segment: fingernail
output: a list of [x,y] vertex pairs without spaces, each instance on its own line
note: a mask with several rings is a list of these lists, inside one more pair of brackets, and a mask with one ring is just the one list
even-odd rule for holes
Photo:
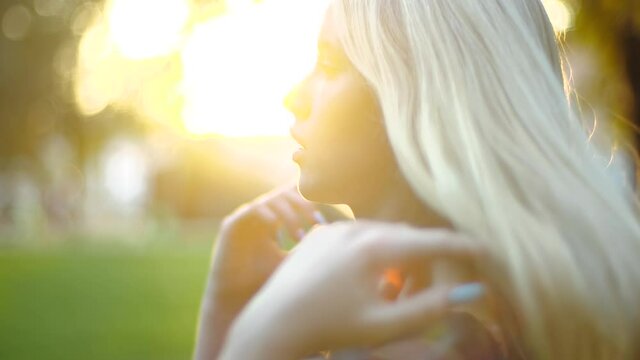
[[326,224],[327,222],[326,218],[324,216],[321,212],[317,211],[316,210],[313,214],[313,216],[317,223],[322,224]]
[[450,291],[448,295],[448,299],[451,304],[464,304],[468,303],[473,302],[482,297],[485,293],[485,286],[480,283],[470,283],[461,285],[454,288]]
[[296,235],[299,241],[300,240],[306,235],[306,232],[302,229],[298,229],[296,233]]

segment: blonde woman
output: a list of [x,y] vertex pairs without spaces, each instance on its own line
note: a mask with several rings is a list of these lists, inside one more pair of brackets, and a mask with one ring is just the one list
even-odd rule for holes
[[[196,357],[202,359],[294,359],[332,349],[334,358],[461,359],[635,359],[637,347],[640,304],[640,224],[633,190],[620,186],[600,161],[565,96],[562,72],[553,31],[540,0],[336,0],[331,3],[320,35],[318,65],[291,97],[289,106],[298,119],[291,133],[303,148],[293,156],[300,167],[299,191],[307,200],[350,205],[358,221],[319,226],[305,235],[302,228],[320,221],[312,206],[290,188],[268,194],[227,217],[217,242],[209,286],[205,295]],[[289,254],[279,249],[274,239],[281,226],[303,241]]]

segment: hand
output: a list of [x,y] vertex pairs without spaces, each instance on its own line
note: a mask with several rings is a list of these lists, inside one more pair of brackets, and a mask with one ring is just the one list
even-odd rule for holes
[[291,238],[298,239],[303,236],[303,229],[316,223],[318,216],[313,205],[300,196],[295,187],[291,186],[270,192],[241,207],[224,220],[215,244],[212,265],[204,298],[199,323],[199,330],[194,359],[216,359],[224,341],[229,327],[245,305],[264,283],[280,263],[287,253],[277,245],[278,237],[283,235],[281,229],[286,229]]
[[285,228],[291,238],[298,242],[304,235],[304,229],[316,224],[318,216],[312,203],[302,198],[294,186],[288,186],[268,193],[241,207],[224,219],[215,245],[210,276],[211,296],[215,296],[217,300],[237,306],[243,306],[261,287],[287,254],[278,244],[279,238],[283,237]]
[[409,279],[416,273],[428,270],[433,262],[445,259],[453,263],[470,264],[481,252],[465,237],[446,230],[415,229],[409,226],[367,222],[333,224],[316,229],[295,249],[242,313],[234,325],[231,337],[222,358],[264,358],[283,359],[300,357],[319,350],[342,348],[348,346],[368,346],[385,342],[420,331],[443,316],[450,309],[451,303],[472,300],[480,294],[477,290],[473,296],[451,296],[454,283],[438,283],[390,301],[380,287],[380,281],[390,269],[397,269]]

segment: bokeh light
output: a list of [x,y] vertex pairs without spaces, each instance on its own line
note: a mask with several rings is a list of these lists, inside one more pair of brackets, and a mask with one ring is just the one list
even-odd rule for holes
[[65,4],[65,0],[34,0],[34,8],[37,14],[44,17],[57,16],[61,14],[64,10]]
[[563,1],[559,0],[542,0],[554,29],[558,33],[562,33],[567,31],[573,26],[574,20],[575,15],[573,10],[568,4]]
[[5,12],[2,18],[2,32],[8,39],[16,41],[24,39],[28,35],[32,21],[31,11],[26,7],[22,5],[14,5]]
[[104,154],[103,171],[103,184],[114,200],[127,209],[135,211],[135,207],[140,206],[148,189],[148,164],[147,159],[142,149],[133,142],[122,139],[116,139],[109,145]]
[[187,0],[113,0],[107,6],[109,14],[109,25],[110,37],[117,48],[125,57],[133,59],[142,59],[165,55],[174,50],[180,41],[183,28],[189,16],[189,5]]
[[[249,0],[228,1],[223,12],[207,18],[199,18],[186,0],[170,0],[159,2],[148,0],[112,0],[105,5],[103,12],[90,7],[77,10],[73,26],[84,28],[79,45],[75,82],[76,101],[80,112],[89,116],[97,114],[112,104],[132,110],[152,122],[168,124],[186,134],[200,136],[212,134],[232,137],[286,135],[293,117],[283,107],[283,99],[291,88],[306,75],[315,61],[317,32],[328,0],[274,0],[257,3]],[[86,20],[92,15],[93,21]]]
[[182,87],[185,97],[183,116],[186,130],[195,134],[215,133],[231,136],[282,135],[287,134],[291,118],[282,105],[284,97],[293,86],[304,77],[311,67],[315,58],[315,40],[326,2],[309,0],[304,2],[292,0],[266,3],[250,7],[240,6],[220,17],[196,26],[182,53],[184,72]]

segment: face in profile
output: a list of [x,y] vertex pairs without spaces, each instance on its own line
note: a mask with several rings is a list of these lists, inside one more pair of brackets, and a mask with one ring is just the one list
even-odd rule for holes
[[339,39],[340,28],[329,10],[325,18],[318,42],[318,58],[315,68],[288,97],[287,105],[297,119],[290,132],[302,148],[293,155],[300,168],[299,189],[303,196],[313,201],[332,203],[360,203],[374,197],[396,176],[396,165],[388,143],[381,114],[376,96],[365,80],[350,62],[344,52]]

